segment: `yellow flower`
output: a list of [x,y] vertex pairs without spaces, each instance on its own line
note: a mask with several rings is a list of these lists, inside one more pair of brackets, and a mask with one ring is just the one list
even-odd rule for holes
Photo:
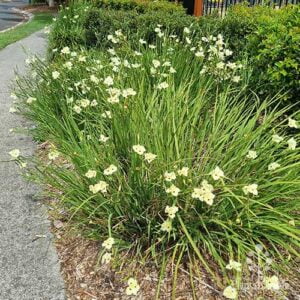
[[102,248],[103,247],[108,250],[110,250],[115,242],[114,238],[110,237],[109,238],[105,240],[102,244]]
[[57,71],[53,71],[52,74],[53,79],[58,79],[60,75],[61,74]]
[[149,163],[151,163],[155,158],[156,160],[157,155],[156,155],[152,153],[146,153],[144,154],[145,160]]
[[168,219],[161,224],[161,229],[162,231],[171,232],[172,228],[172,221],[169,219]]
[[283,139],[283,137],[278,136],[280,135],[275,134],[273,135],[272,136],[272,141],[277,142],[275,143],[280,143]]
[[90,105],[90,101],[87,99],[82,99],[80,102],[81,107],[85,108],[89,106]]
[[183,167],[183,168],[177,171],[178,175],[187,177],[188,175],[189,168],[187,167]]
[[9,152],[9,153],[11,157],[15,159],[19,157],[20,155],[20,150],[18,149],[14,149]]
[[99,83],[99,79],[94,75],[92,75],[91,74],[90,79],[93,83],[98,84]]
[[106,253],[102,256],[101,261],[102,264],[107,264],[111,261],[112,257],[112,254],[110,253]]
[[276,162],[273,162],[268,165],[268,170],[271,171],[276,169],[280,167],[280,164]]
[[167,172],[167,170],[164,174],[164,176],[165,180],[169,182],[176,179],[176,174],[173,172]]
[[114,82],[112,77],[110,76],[109,76],[105,78],[103,82],[104,82],[105,85],[109,86],[113,85]]
[[95,178],[97,174],[98,173],[94,170],[88,170],[85,174],[86,177],[89,178]]
[[75,112],[79,114],[82,110],[80,106],[76,105],[75,104],[73,108]]
[[133,151],[140,155],[143,155],[146,151],[145,147],[141,145],[135,145],[131,148],[133,148]]
[[226,269],[232,270],[233,269],[240,272],[241,270],[241,263],[237,262],[233,260],[230,260],[228,265],[226,265]]
[[20,162],[19,165],[21,169],[24,168],[28,167],[27,166],[27,162]]
[[166,82],[162,82],[158,84],[157,87],[157,88],[161,90],[161,89],[165,89],[169,87],[169,84]]
[[298,128],[297,121],[291,118],[289,118],[288,121],[288,126],[291,128]]
[[214,200],[215,196],[212,192],[214,188],[213,187],[211,184],[207,184],[209,183],[205,180],[203,180],[200,188],[194,188],[194,190],[192,194],[192,198],[198,199],[205,202],[209,205],[212,205]]
[[28,97],[26,101],[29,105],[30,104],[35,101],[36,101],[36,98],[32,97]]
[[64,47],[61,51],[62,54],[70,54],[70,50],[69,47]]
[[90,191],[94,194],[98,193],[100,190],[102,193],[106,193],[107,191],[108,184],[107,183],[103,181],[99,181],[98,183],[94,185],[90,185],[89,188]]
[[279,280],[277,276],[273,275],[273,276],[265,278],[265,285],[267,289],[279,290],[280,286],[279,288]]
[[178,210],[178,207],[173,205],[174,206],[169,207],[171,206],[166,206],[165,211],[165,213],[167,213],[169,218],[174,219],[176,214]]
[[237,292],[236,288],[232,287],[233,286],[229,286],[225,288],[223,292],[223,296],[227,298],[228,299],[236,299],[237,297]]
[[225,177],[224,174],[224,172],[217,166],[214,170],[210,172],[210,174],[214,180],[219,180],[221,178]]
[[111,164],[108,168],[105,169],[103,173],[105,174],[103,175],[111,175],[117,171],[117,167],[115,165]]
[[287,141],[288,145],[288,149],[293,150],[295,150],[296,149],[297,143],[295,139],[293,138],[291,138]]
[[99,141],[104,143],[108,141],[109,139],[109,137],[105,136],[102,134],[101,133],[99,140]]
[[166,189],[166,193],[170,194],[169,193],[176,197],[177,197],[180,191],[180,189],[173,184],[168,188]]
[[250,193],[250,194],[257,195],[258,195],[258,189],[257,191],[258,185],[256,184],[251,184],[243,187],[243,191],[246,195]]
[[136,279],[133,278],[129,278],[128,282],[126,283],[128,283],[128,287],[126,289],[126,294],[130,296],[131,295],[137,295],[137,294],[140,289],[140,287]]
[[59,158],[59,152],[56,150],[51,151],[48,155],[48,158],[51,160],[55,160],[58,156]]
[[295,226],[295,222],[293,218],[292,221],[291,219],[288,223],[292,226]]
[[249,150],[249,151],[246,157],[250,159],[255,159],[257,156],[257,152],[252,150]]

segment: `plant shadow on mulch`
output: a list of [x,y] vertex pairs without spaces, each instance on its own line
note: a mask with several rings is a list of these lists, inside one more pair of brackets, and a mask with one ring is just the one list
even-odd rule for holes
[[[66,283],[67,294],[68,300],[129,300],[127,299],[151,300],[155,300],[156,289],[159,279],[159,269],[154,266],[148,266],[140,264],[127,266],[126,264],[122,266],[121,270],[116,271],[109,265],[101,265],[99,262],[99,253],[101,250],[101,243],[90,240],[73,231],[67,229],[68,225],[59,220],[52,218],[52,230],[55,237],[55,243],[60,261],[62,274]],[[165,279],[162,282],[160,295],[158,299],[165,300],[169,299],[184,300],[216,300],[225,299],[222,295],[222,291],[218,291],[204,270],[200,279],[195,277],[193,281],[195,294],[193,299],[193,291],[190,282],[190,276],[183,266],[179,268],[176,289],[176,297],[172,299],[172,265],[170,264],[167,268]],[[272,293],[264,289],[260,272],[254,267],[253,271],[247,281],[249,284],[244,286],[243,291],[239,294],[239,299],[255,300],[275,300],[279,299],[294,300],[299,299],[299,295],[297,292],[299,281],[295,283],[295,278],[286,280],[281,285],[285,292]],[[125,295],[126,283],[126,279],[132,276],[137,278],[141,288],[137,297],[130,297]],[[134,270],[134,273],[129,270]]]

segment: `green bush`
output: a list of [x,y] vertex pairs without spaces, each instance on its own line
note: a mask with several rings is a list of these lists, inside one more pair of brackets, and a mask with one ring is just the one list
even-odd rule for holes
[[268,6],[259,6],[249,7],[244,4],[232,6],[225,18],[218,21],[213,18],[214,28],[228,38],[228,42],[230,47],[234,52],[237,58],[241,58],[247,56],[253,67],[252,88],[262,94],[267,95],[274,95],[280,92],[286,93],[285,99],[290,103],[295,104],[299,103],[298,97],[300,90],[300,32],[299,28],[300,20],[300,6],[289,6],[279,9],[274,9]]
[[[277,110],[272,108],[274,99],[259,99],[249,90],[247,74],[251,67],[233,60],[220,35],[200,40],[185,32],[186,42],[178,43],[161,29],[163,37],[157,40],[155,45],[127,43],[129,37],[118,32],[112,34],[117,44],[123,44],[126,49],[115,47],[114,51],[78,52],[74,56],[73,49],[65,48],[50,66],[34,63],[36,79],[21,79],[18,97],[22,100],[20,110],[37,123],[36,133],[40,139],[49,141],[52,146],[48,161],[39,163],[33,177],[38,181],[51,186],[56,198],[61,199],[63,207],[75,224],[79,224],[92,239],[105,240],[109,237],[115,242],[109,251],[118,262],[119,251],[129,250],[140,259],[145,252],[145,260],[155,261],[162,266],[166,257],[181,260],[205,266],[217,285],[222,286],[216,274],[226,275],[223,285],[231,284],[238,289],[241,278],[240,273],[225,267],[233,259],[246,268],[247,253],[253,252],[252,260],[256,258],[260,268],[269,257],[275,258],[273,266],[280,262],[284,266],[288,266],[288,257],[299,257],[299,231],[300,165],[299,130],[294,121],[286,116],[287,109]],[[196,276],[190,267],[191,277]],[[139,46],[140,55],[135,54]]]
[[[62,9],[53,27],[50,37],[49,48],[51,52],[54,49],[61,49],[68,45],[73,47],[94,47],[104,49],[108,45],[107,40],[107,36],[117,30],[122,29],[123,32],[128,33],[129,40],[133,41],[137,40],[139,36],[145,36],[148,42],[153,39],[153,29],[159,24],[163,25],[163,28],[168,28],[171,33],[182,35],[184,27],[190,26],[195,19],[185,14],[181,6],[164,1],[160,2],[145,1],[141,2],[131,1],[101,1],[92,4],[84,1],[71,2],[69,6]],[[132,9],[125,10],[129,2],[136,7],[141,7],[145,8],[141,14],[141,9]],[[74,19],[78,14],[80,18]]]
[[116,30],[120,30],[128,36],[128,41],[136,41],[142,36],[147,42],[154,43],[157,36],[154,31],[159,23],[163,29],[167,29],[171,33],[182,37],[184,28],[190,26],[194,20],[193,18],[179,13],[174,13],[170,14],[160,11],[150,12],[152,13],[139,14],[135,11],[110,10],[98,9],[93,9],[88,12],[84,25],[86,45],[103,49],[112,44],[107,39],[108,34],[113,34]]
[[292,6],[276,11],[275,16],[271,16],[262,20],[256,30],[249,34],[247,40],[247,45],[246,50],[253,64],[254,70],[254,82],[261,82],[263,85],[262,89],[264,94],[273,94],[280,91],[285,94],[285,99],[291,103],[296,104],[300,107],[300,101],[299,97],[300,93],[300,6]]
[[185,13],[184,8],[180,5],[174,2],[169,2],[165,0],[156,1],[146,0],[96,0],[96,7],[101,8],[118,10],[135,11],[138,13],[144,13],[156,11],[161,11],[165,13]]

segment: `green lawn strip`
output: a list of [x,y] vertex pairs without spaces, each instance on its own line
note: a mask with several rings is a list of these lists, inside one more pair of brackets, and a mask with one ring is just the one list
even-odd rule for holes
[[0,50],[8,45],[26,37],[31,34],[41,29],[50,24],[51,24],[53,17],[53,13],[47,13],[49,12],[45,13],[38,13],[34,14],[34,16],[32,20],[19,26],[14,29],[6,31],[7,32],[0,33]]

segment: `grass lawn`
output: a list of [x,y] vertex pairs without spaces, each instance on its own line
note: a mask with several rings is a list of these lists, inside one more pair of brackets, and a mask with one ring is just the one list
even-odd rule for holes
[[45,12],[41,13],[35,13],[33,19],[30,21],[17,27],[14,29],[1,33],[0,34],[0,49],[1,49],[12,43],[24,38],[32,33],[37,31],[48,25],[52,23],[53,14],[48,12]]

